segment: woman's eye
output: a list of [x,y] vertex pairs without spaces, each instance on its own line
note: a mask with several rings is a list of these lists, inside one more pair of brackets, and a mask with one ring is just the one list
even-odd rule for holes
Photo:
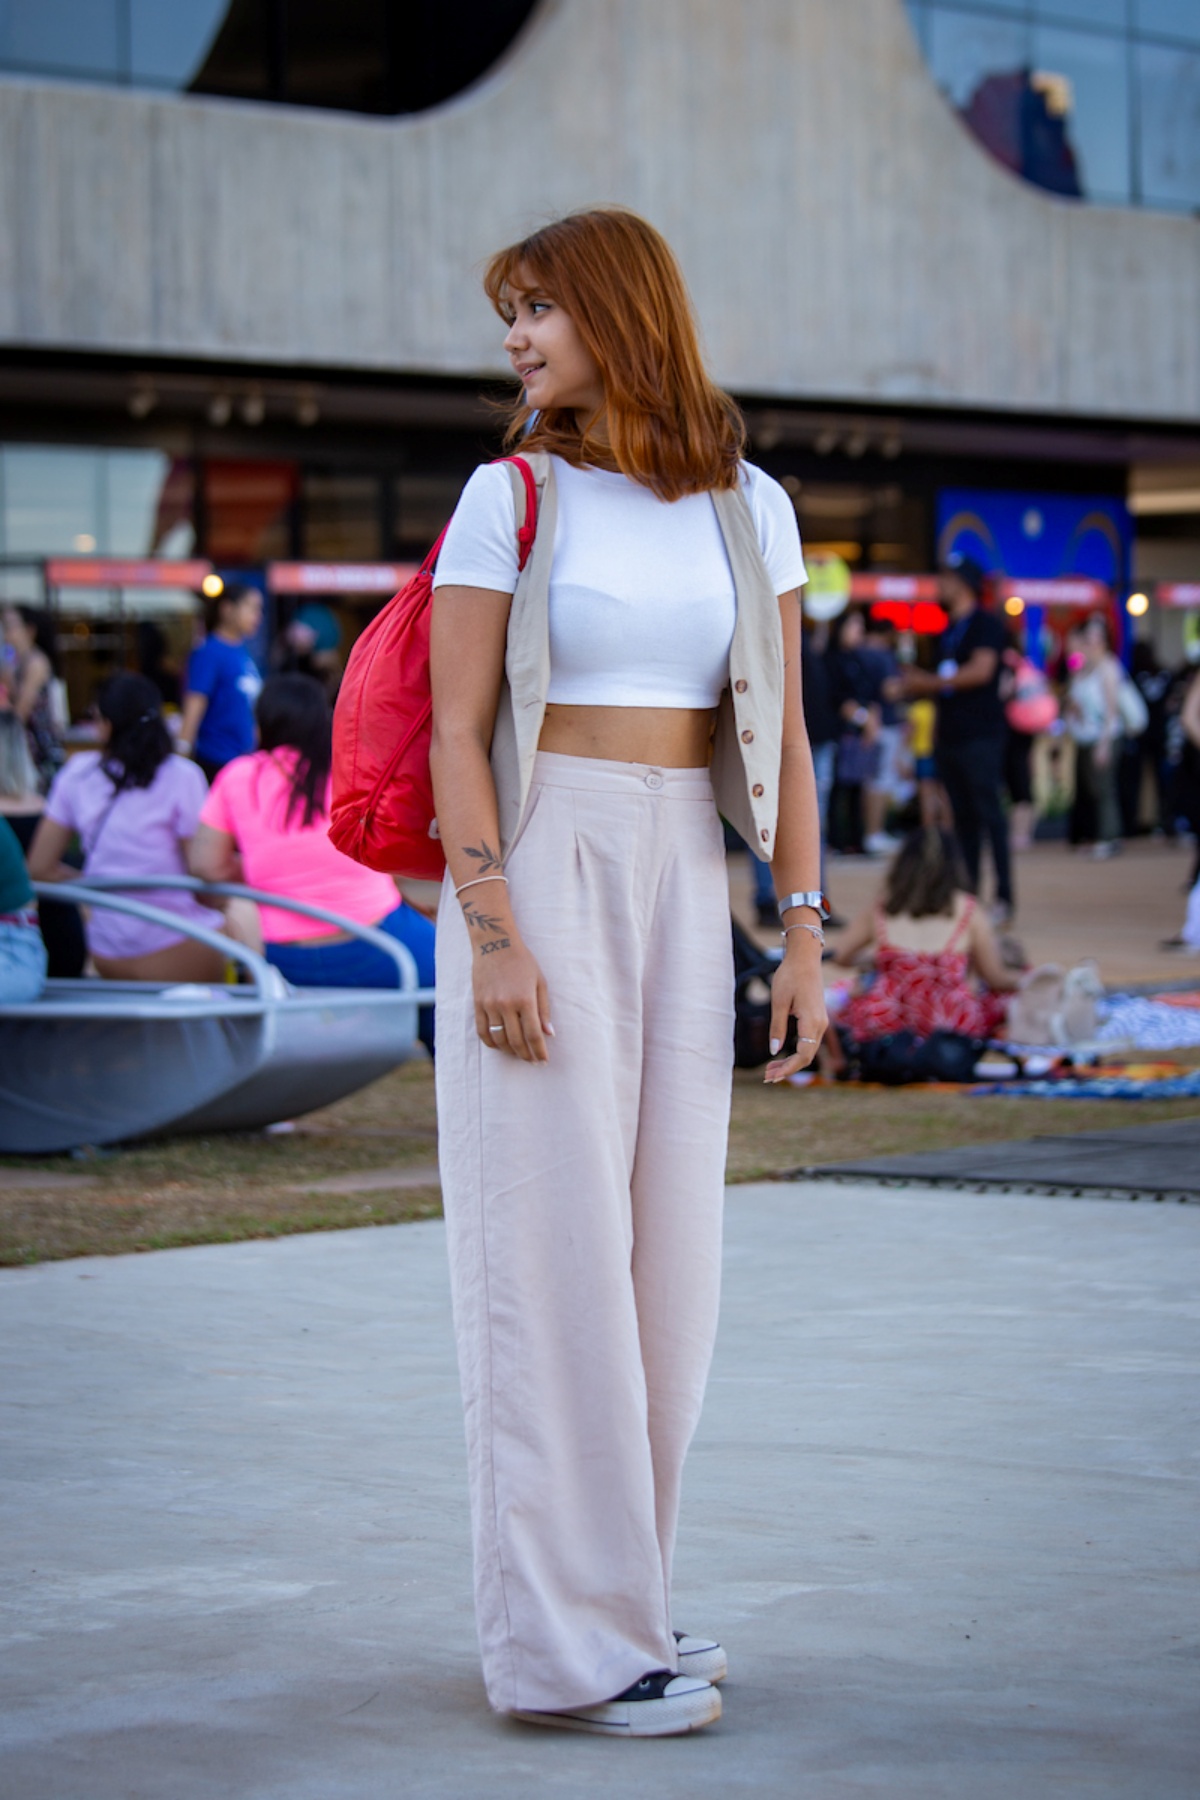
[[550,309],[552,303],[540,301],[538,302],[531,302],[530,311],[536,315]]

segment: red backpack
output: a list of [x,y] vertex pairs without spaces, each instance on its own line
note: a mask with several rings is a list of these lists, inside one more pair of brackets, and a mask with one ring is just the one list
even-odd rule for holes
[[[445,869],[445,856],[438,839],[429,758],[432,729],[432,701],[430,675],[430,627],[434,572],[449,521],[416,574],[385,606],[357,640],[349,658],[335,708],[333,724],[332,791],[329,837],[338,850],[370,868],[396,875],[440,881]],[[537,529],[537,490],[531,467],[522,457],[505,458],[521,470],[526,492],[525,519],[517,533],[519,569],[525,568]]]

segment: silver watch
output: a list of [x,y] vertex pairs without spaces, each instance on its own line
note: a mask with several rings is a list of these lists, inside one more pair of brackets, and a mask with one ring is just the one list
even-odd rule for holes
[[782,924],[786,912],[794,908],[805,907],[816,911],[823,922],[830,918],[830,909],[823,893],[817,889],[807,891],[795,892],[780,898],[778,902],[778,914]]

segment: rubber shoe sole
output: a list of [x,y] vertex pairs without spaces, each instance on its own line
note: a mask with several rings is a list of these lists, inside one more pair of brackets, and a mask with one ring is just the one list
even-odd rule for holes
[[716,1641],[697,1638],[683,1633],[676,1633],[679,1674],[704,1680],[715,1686],[727,1677],[728,1667],[726,1654],[722,1646]]
[[721,1695],[710,1683],[687,1676],[676,1676],[666,1685],[662,1698],[636,1701],[621,1699],[565,1711],[516,1711],[510,1716],[528,1723],[575,1731],[622,1737],[658,1737],[684,1734],[703,1728],[719,1719],[722,1711]]

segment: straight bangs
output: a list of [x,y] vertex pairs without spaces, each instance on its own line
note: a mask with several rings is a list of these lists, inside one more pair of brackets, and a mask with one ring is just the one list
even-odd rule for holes
[[502,320],[510,317],[509,295],[515,290],[541,292],[566,310],[601,372],[607,408],[607,444],[596,439],[592,423],[581,430],[571,410],[554,408],[538,415],[521,397],[512,413],[505,436],[506,448],[547,451],[575,466],[613,467],[670,502],[694,493],[737,488],[745,445],[745,426],[735,402],[711,381],[704,366],[694,314],[679,265],[660,233],[638,215],[624,208],[604,207],[566,216],[493,256],[485,270],[484,290]]

